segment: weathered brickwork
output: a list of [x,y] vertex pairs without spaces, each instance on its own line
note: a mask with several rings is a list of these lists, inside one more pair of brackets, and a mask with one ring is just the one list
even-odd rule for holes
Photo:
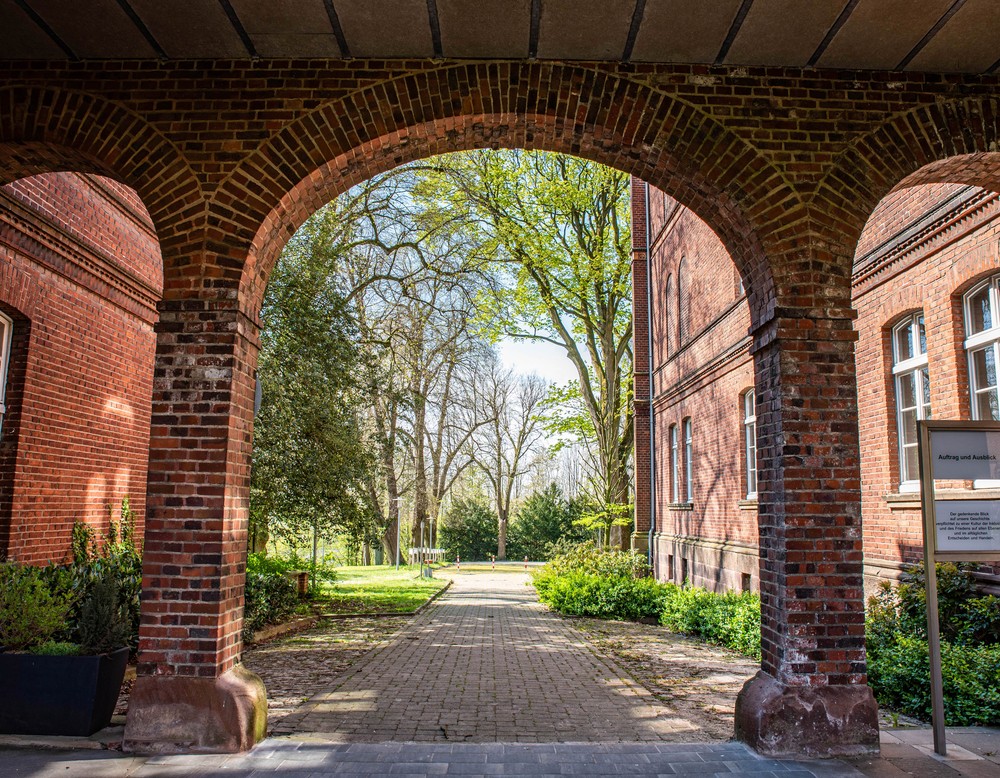
[[[860,484],[851,271],[857,238],[877,202],[904,178],[915,184],[949,180],[987,184],[997,172],[992,152],[1000,134],[999,77],[750,68],[533,62],[265,61],[0,63],[0,183],[53,169],[102,173],[134,189],[148,210],[160,242],[164,271],[153,393],[141,671],[126,739],[156,740],[155,712],[202,694],[202,710],[221,710],[254,684],[230,673],[239,656],[241,557],[245,542],[257,318],[266,280],[286,240],[310,213],[349,186],[404,162],[443,152],[471,148],[526,147],[568,152],[615,166],[661,189],[710,224],[745,280],[760,436],[758,506],[764,661],[757,708],[782,711],[789,689],[834,689],[823,700],[860,700],[867,725],[822,730],[857,735],[859,748],[873,745],[862,639]],[[730,272],[702,288],[735,299],[735,276]],[[770,725],[759,722],[741,734],[754,744]],[[713,312],[709,302],[691,304],[696,322]],[[212,741],[245,745],[252,737],[244,725],[242,738]],[[678,354],[694,353],[681,339]]]
[[[696,584],[719,590],[757,584],[758,552],[756,500],[746,500],[745,439],[743,394],[754,383],[748,350],[749,309],[725,284],[734,264],[710,228],[691,213],[657,190],[650,190],[652,222],[660,211],[668,215],[666,229],[653,229],[653,268],[661,287],[653,296],[653,365],[656,378],[655,425],[657,533],[654,542],[659,577],[672,580],[690,579]],[[862,516],[866,579],[871,586],[881,578],[896,579],[904,564],[922,560],[922,529],[918,495],[901,490],[891,330],[905,315],[922,312],[926,325],[932,411],[935,418],[971,419],[962,293],[999,270],[1000,197],[994,192],[963,184],[933,184],[900,189],[880,201],[860,237],[854,268],[853,299],[859,316],[856,320]],[[694,496],[673,497],[670,426],[680,427],[685,416],[694,420]],[[677,268],[683,256],[689,265],[696,296],[684,326],[691,334],[689,345],[678,348]],[[646,218],[637,201],[632,218]],[[997,578],[984,572],[983,581],[995,585]],[[665,293],[669,278],[674,289],[668,300]],[[973,484],[953,484],[953,488],[969,489]],[[682,447],[678,468],[684,469]]]
[[62,561],[69,552],[71,524],[82,519],[101,533],[107,528],[108,510],[128,495],[138,518],[137,528],[141,537],[145,500],[156,303],[162,282],[159,252],[148,216],[134,195],[114,181],[70,173],[52,173],[17,180],[0,191],[0,306],[14,321],[14,338],[7,392],[8,411],[0,441],[0,553],[20,562]]

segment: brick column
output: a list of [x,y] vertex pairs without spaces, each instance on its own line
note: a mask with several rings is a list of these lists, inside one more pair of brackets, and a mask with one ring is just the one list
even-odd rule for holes
[[[870,752],[878,748],[877,705],[867,684],[864,633],[864,614],[858,417],[852,312],[846,304],[850,274],[839,273],[839,280],[816,270],[809,280],[785,286],[795,291],[779,297],[774,316],[753,331],[757,394],[758,492],[763,668],[741,691],[736,706],[736,736],[762,753],[832,756]],[[794,306],[782,307],[783,296]]]
[[261,679],[237,664],[240,656],[246,545],[257,331],[230,300],[165,301],[160,307],[152,413],[138,674],[130,703],[125,733],[125,748],[137,751],[188,749],[230,751],[247,749],[264,735],[266,726],[266,697]]
[[639,179],[631,178],[632,225],[632,277],[633,365],[634,517],[634,529],[631,540],[632,551],[644,554],[648,552],[649,533],[653,511],[651,482],[652,453],[650,433],[650,374],[651,356],[649,352],[649,307],[647,275],[648,250],[646,230],[647,185]]

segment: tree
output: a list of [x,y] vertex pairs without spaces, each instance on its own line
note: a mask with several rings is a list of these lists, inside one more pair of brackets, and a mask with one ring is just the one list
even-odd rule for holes
[[538,413],[547,388],[545,382],[536,376],[515,377],[513,371],[503,369],[494,355],[482,374],[481,411],[486,418],[477,436],[475,460],[490,487],[498,517],[498,535],[497,558],[506,559],[508,526],[512,504],[518,482],[530,469],[530,455],[541,436]]
[[450,508],[442,518],[439,534],[440,545],[444,548],[448,559],[453,560],[459,557],[469,560],[484,560],[497,551],[497,523],[496,516],[482,500],[475,497],[458,497],[453,502]]
[[263,323],[258,371],[262,387],[262,403],[256,420],[251,485],[251,534],[259,539],[272,532],[296,543],[311,534],[314,547],[319,536],[330,536],[338,527],[362,522],[365,509],[364,491],[371,464],[355,410],[359,402],[359,387],[354,378],[361,372],[356,333],[327,254],[315,251],[307,234],[291,240],[268,286],[261,314]]
[[511,532],[511,549],[514,556],[527,556],[533,560],[546,559],[549,545],[561,539],[573,541],[588,539],[589,533],[574,523],[582,513],[582,505],[577,501],[567,501],[556,484],[552,483],[543,490],[530,495],[518,511],[512,523]]
[[633,434],[630,388],[632,367],[630,288],[631,249],[628,210],[628,176],[611,169],[564,155],[536,152],[481,152],[443,156],[434,162],[435,173],[420,190],[430,208],[437,207],[440,223],[463,219],[477,229],[478,255],[490,257],[490,271],[496,275],[496,293],[492,300],[497,330],[519,337],[547,341],[561,346],[578,371],[576,384],[565,391],[578,396],[580,413],[564,415],[557,421],[562,430],[587,440],[593,452],[595,496],[600,503],[626,505],[629,501],[629,471]]

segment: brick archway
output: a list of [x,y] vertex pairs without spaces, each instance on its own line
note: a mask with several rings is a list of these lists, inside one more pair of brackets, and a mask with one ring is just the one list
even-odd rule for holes
[[87,93],[62,89],[24,86],[0,88],[0,185],[34,174],[67,171],[99,174],[126,184],[136,191],[147,210],[158,233],[165,265],[176,255],[185,253],[183,245],[193,226],[202,221],[204,196],[201,184],[176,146],[136,113],[116,104]]
[[[773,306],[770,270],[759,232],[759,218],[777,203],[796,200],[778,171],[763,156],[700,109],[655,89],[584,66],[508,63],[502,66],[479,64],[443,67],[386,82],[321,106],[279,132],[239,165],[221,186],[215,200],[215,217],[232,225],[233,235],[246,250],[247,259],[239,287],[246,314],[255,317],[267,280],[284,244],[307,217],[351,186],[404,163],[448,152],[485,148],[524,148],[561,152],[591,159],[648,181],[669,191],[713,227],[727,246],[748,283],[755,309],[763,314]],[[753,170],[752,183],[741,176]]]

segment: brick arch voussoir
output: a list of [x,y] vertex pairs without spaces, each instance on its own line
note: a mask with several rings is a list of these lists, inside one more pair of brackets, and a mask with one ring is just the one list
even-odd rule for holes
[[248,315],[258,310],[263,289],[283,244],[309,215],[349,187],[401,164],[442,153],[477,148],[528,148],[562,152],[598,161],[639,177],[667,191],[709,223],[727,245],[754,294],[763,299],[771,295],[768,270],[748,209],[772,196],[778,174],[754,149],[697,109],[642,84],[591,67],[538,63],[482,63],[444,67],[385,82],[333,103],[325,104],[280,131],[232,173],[213,200],[213,220],[226,225],[235,243],[247,246],[241,293]]
[[896,189],[927,183],[968,183],[1000,191],[1000,94],[933,103],[891,117],[874,129],[858,138],[842,151],[817,189],[816,203],[837,211],[848,230],[847,241],[855,245],[867,221],[882,198]]
[[41,87],[12,85],[0,88],[0,185],[22,177],[48,172],[67,171],[99,174],[119,181],[135,189],[150,215],[159,237],[166,271],[167,260],[188,240],[193,228],[204,221],[204,208],[200,182],[177,147],[138,115],[116,104],[82,92]]

